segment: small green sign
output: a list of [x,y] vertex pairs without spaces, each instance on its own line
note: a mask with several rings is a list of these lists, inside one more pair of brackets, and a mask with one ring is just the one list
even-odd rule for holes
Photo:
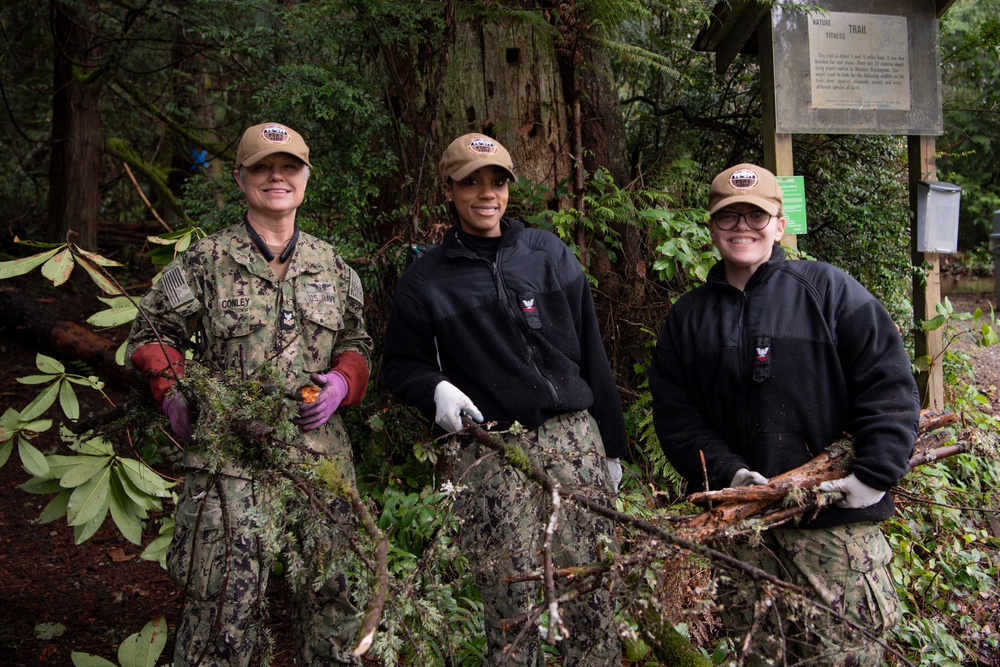
[[785,234],[803,234],[807,232],[807,222],[804,185],[804,178],[800,176],[781,176],[776,179],[783,195],[783,214],[786,219]]

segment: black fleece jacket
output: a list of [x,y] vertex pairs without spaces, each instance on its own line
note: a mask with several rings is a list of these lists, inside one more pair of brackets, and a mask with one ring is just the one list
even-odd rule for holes
[[598,423],[607,457],[626,457],[626,436],[620,398],[602,342],[588,282],[575,256],[557,236],[545,231],[526,228],[519,220],[501,219],[502,237],[494,260],[481,258],[462,244],[454,227],[447,232],[443,243],[417,259],[401,277],[395,295],[383,347],[382,376],[387,388],[402,400],[417,407],[432,421],[435,414],[434,391],[439,382],[447,380],[464,392],[482,412],[486,421],[519,422],[531,431],[555,415],[588,409]]
[[[860,481],[878,490],[888,490],[907,472],[920,418],[918,392],[900,334],[885,309],[855,280],[832,265],[811,261],[789,261],[776,245],[771,258],[754,273],[743,292],[728,284],[722,261],[712,268],[707,283],[680,298],[669,313],[654,352],[649,378],[654,401],[654,424],[664,452],[676,469],[695,487],[702,487],[703,472],[699,452],[704,453],[709,485],[714,489],[725,488],[739,468],[754,470],[769,478],[801,465],[847,433],[853,435],[855,456],[851,469]],[[809,526],[820,527],[887,518],[895,511],[890,493],[879,504],[863,509],[827,508]]]

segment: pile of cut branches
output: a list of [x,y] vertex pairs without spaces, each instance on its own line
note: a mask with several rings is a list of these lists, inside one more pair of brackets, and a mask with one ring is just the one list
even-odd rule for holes
[[[820,483],[845,477],[849,474],[852,448],[850,437],[833,444],[824,452],[805,464],[773,478],[766,485],[755,485],[694,493],[686,498],[691,502],[708,505],[709,510],[677,523],[675,536],[699,543],[776,526],[813,513],[839,499],[840,492],[822,492],[817,489]],[[918,434],[909,469],[970,450],[968,442],[943,443],[951,436],[938,430],[957,421],[958,417],[953,412],[921,411]]]

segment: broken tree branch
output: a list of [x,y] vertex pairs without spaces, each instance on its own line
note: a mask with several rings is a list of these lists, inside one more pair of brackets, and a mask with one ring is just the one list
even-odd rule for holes
[[[358,642],[353,652],[353,656],[361,656],[371,647],[381,614],[388,597],[388,569],[387,565],[388,539],[377,526],[364,501],[353,487],[345,486],[341,491],[347,494],[346,499],[350,504],[360,525],[374,544],[373,588],[374,592],[366,607],[362,621],[357,633]],[[315,486],[301,477],[285,469],[284,473],[305,495],[313,506],[319,509],[335,524],[340,522],[341,518],[335,515],[323,499],[317,495]]]
[[[571,500],[587,510],[621,524],[631,526],[681,551],[687,551],[707,558],[725,567],[743,572],[747,576],[756,581],[770,583],[789,593],[800,594],[804,592],[801,588],[726,554],[684,538],[644,520],[616,510],[592,499],[581,491],[572,491],[566,496]],[[470,434],[477,442],[509,459],[507,445],[481,428],[474,422],[463,416],[463,423],[466,427],[466,433]],[[518,466],[519,469],[550,493],[555,482],[548,475],[536,467],[530,464],[525,467]]]
[[[850,440],[841,440],[805,464],[772,478],[768,484],[739,487],[689,494],[689,502],[712,505],[711,509],[688,520],[677,528],[678,534],[693,541],[700,542],[750,531],[773,527],[821,509],[840,497],[839,493],[822,493],[815,490],[824,481],[843,478],[849,474],[850,452]],[[914,452],[909,463],[910,469],[967,451],[970,447],[969,443],[961,442],[938,447],[947,436],[933,431],[958,421],[958,416],[953,413],[924,411],[921,416]]]
[[[898,652],[851,619],[809,597],[803,588],[787,582],[739,559],[707,546],[690,538],[682,530],[668,531],[647,521],[608,507],[579,491],[572,491],[563,495],[585,509],[623,525],[628,525],[680,551],[695,554],[709,559],[717,566],[740,572],[760,585],[773,586],[788,596],[794,596],[835,617],[850,627],[882,645],[905,664],[912,665]],[[500,454],[509,462],[513,464],[507,444],[490,434],[466,417],[463,417],[463,425],[476,442]],[[547,474],[529,463],[520,463],[515,466],[550,493],[556,483]],[[525,616],[526,622],[532,622],[545,606],[539,604]],[[505,650],[506,657],[521,640],[526,628],[522,626],[520,634]],[[513,628],[521,618],[507,619],[506,628]],[[590,580],[590,586],[598,586],[597,580]],[[838,494],[825,494],[834,497]],[[589,578],[589,574],[581,578]]]

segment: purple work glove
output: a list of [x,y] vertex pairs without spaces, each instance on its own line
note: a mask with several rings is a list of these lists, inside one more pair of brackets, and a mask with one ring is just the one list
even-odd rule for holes
[[168,418],[171,429],[177,438],[186,444],[191,444],[194,440],[190,409],[185,399],[180,394],[172,394],[164,399],[162,406],[162,411]]
[[335,370],[325,374],[314,373],[310,375],[311,380],[320,388],[320,392],[315,401],[311,403],[299,402],[299,415],[293,422],[301,427],[302,431],[309,431],[323,426],[330,418],[338,408],[348,393],[348,385],[344,376]]

